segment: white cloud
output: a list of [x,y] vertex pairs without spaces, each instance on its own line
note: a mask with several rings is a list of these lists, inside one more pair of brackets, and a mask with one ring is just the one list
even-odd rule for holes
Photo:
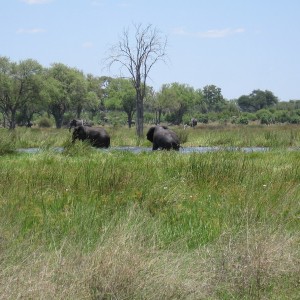
[[45,32],[45,30],[40,28],[36,28],[28,29],[21,28],[17,30],[17,33],[20,34],[35,34]]
[[178,28],[174,30],[173,33],[177,35],[187,36],[199,38],[224,38],[232,35],[239,34],[240,34],[246,31],[245,30],[244,28],[239,28],[233,29],[229,28],[221,29],[214,29],[205,31],[197,32],[191,32],[187,31],[183,28]]
[[22,2],[26,2],[24,3],[31,5],[38,4],[42,4],[47,3],[53,1],[51,0],[22,0]]

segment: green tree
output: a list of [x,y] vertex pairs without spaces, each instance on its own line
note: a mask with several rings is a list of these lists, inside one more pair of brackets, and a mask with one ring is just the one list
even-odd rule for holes
[[204,87],[202,92],[203,96],[203,100],[206,105],[208,111],[211,112],[219,112],[223,110],[225,105],[225,100],[221,92],[221,88],[219,88],[214,85],[208,85]]
[[129,128],[131,128],[134,114],[136,110],[136,95],[135,90],[132,85],[130,79],[119,78],[117,79],[113,79],[110,83],[108,87],[108,98],[105,105],[109,108],[118,109],[122,109],[127,115],[127,120]]
[[182,123],[182,119],[185,112],[199,100],[199,93],[195,92],[195,90],[190,86],[185,84],[175,83],[168,84],[164,84],[158,94],[158,100],[161,105],[164,109],[168,109],[170,113],[168,120],[173,123],[178,125],[178,124]]
[[136,130],[139,137],[143,137],[144,106],[144,100],[146,93],[146,84],[149,74],[153,67],[159,60],[163,60],[166,55],[165,48],[166,50],[166,38],[162,38],[157,29],[150,25],[143,28],[141,24],[135,26],[135,34],[132,41],[129,34],[129,30],[124,30],[123,34],[119,43],[112,47],[111,52],[112,53],[108,59],[108,64],[109,68],[113,63],[118,63],[128,71],[131,77],[132,83],[135,89],[136,95],[136,102],[137,122]]
[[[107,76],[103,76],[99,77],[88,74],[87,77],[88,92],[91,93],[91,92],[94,94],[92,103],[89,103],[89,106],[93,113],[94,114],[98,111],[105,111],[105,101],[108,96],[107,88],[109,84],[113,79],[112,78]],[[96,103],[95,101],[95,94],[97,98],[97,99]]]
[[83,73],[75,69],[72,69],[70,73],[71,78],[69,87],[70,93],[70,109],[75,112],[76,118],[80,119],[82,111],[88,107],[89,106],[89,102],[91,99],[88,95],[87,89],[88,85],[87,86],[87,81]]
[[255,112],[261,109],[269,108],[276,105],[278,102],[278,97],[274,96],[272,92],[267,90],[263,91],[258,89],[253,91],[251,94],[247,95],[243,95],[238,98],[237,102],[241,110],[247,112]]
[[39,100],[39,95],[41,88],[41,80],[39,80],[41,74],[43,70],[42,66],[37,61],[30,59],[25,60],[18,63],[12,62],[6,57],[0,57],[0,109],[4,117],[8,122],[10,129],[15,129],[16,123],[17,113],[21,113],[36,105]]
[[[55,63],[48,69],[46,73],[43,94],[45,100],[47,101],[49,113],[52,114],[55,120],[56,128],[61,128],[63,123],[64,117],[65,112],[73,106],[77,111],[81,111],[82,107],[80,104],[82,97],[86,97],[85,93],[86,91],[81,74],[77,69],[71,68],[63,64],[59,63]],[[79,88],[76,88],[76,84],[79,84]]]

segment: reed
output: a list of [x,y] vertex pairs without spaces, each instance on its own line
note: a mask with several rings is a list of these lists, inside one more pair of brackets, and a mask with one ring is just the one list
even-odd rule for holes
[[[228,125],[210,124],[197,125],[196,129],[190,128],[185,129],[181,126],[170,126],[179,136],[183,147],[194,146],[215,146],[238,147],[264,147],[277,148],[300,147],[300,142],[299,125],[295,125],[291,124],[285,125],[241,125],[232,124]],[[18,128],[11,133],[6,129],[0,128],[0,137],[13,136],[13,146],[17,148],[28,148],[35,147],[45,149],[53,147],[62,147],[66,143],[70,142],[73,134],[65,128],[60,129],[48,128]],[[149,127],[146,124],[144,130],[145,136],[141,138],[137,138],[135,128],[130,128],[123,126],[104,126],[111,137],[111,147],[122,146],[137,146],[150,147],[151,143],[146,138],[146,133]],[[3,141],[0,141],[0,148],[7,147],[3,145]]]
[[[171,151],[144,152],[137,154],[119,151],[97,150],[84,143],[72,144],[62,135],[60,140],[65,149],[62,153],[52,151],[49,147],[36,154],[17,154],[0,156],[0,263],[0,294],[3,299],[30,298],[125,299],[274,299],[288,297],[295,300],[298,296],[299,268],[299,226],[300,170],[298,152],[279,148],[264,153],[250,153],[223,151],[201,154],[197,153],[185,154]],[[124,136],[117,132],[111,132],[116,136]]]

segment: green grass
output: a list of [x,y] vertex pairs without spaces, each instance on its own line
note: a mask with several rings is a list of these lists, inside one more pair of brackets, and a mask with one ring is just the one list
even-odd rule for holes
[[[299,125],[273,125],[269,126],[263,125],[250,125],[246,126],[242,125],[202,125],[197,125],[196,129],[188,128],[185,131],[182,126],[171,126],[170,128],[177,132],[182,141],[182,147],[197,146],[254,147],[268,147],[275,148],[300,147],[300,142]],[[18,128],[11,132],[0,127],[0,135],[2,139],[0,142],[0,154],[5,153],[5,149],[27,148],[36,147],[46,149],[53,147],[61,147],[70,142],[72,134],[68,129],[62,129]],[[106,129],[111,137],[111,146],[136,146],[151,147],[151,143],[145,137],[140,139],[136,137],[135,128],[106,126]],[[149,126],[145,125],[144,131],[146,136]]]
[[[47,146],[38,154],[9,153],[0,157],[0,294],[3,299],[31,298],[60,299],[297,299],[299,288],[299,221],[300,177],[299,152],[282,147],[283,133],[273,128],[272,134],[282,142],[270,151],[249,153],[226,151],[185,154],[171,151],[143,152],[138,154],[118,151],[97,150],[82,142],[71,146],[67,130],[60,132],[55,130],[30,132],[25,140],[19,132],[11,139],[3,133],[3,140],[12,141],[17,149],[27,139],[27,145],[46,145],[39,142],[48,135],[52,136],[51,146],[65,146],[65,151],[61,153],[53,151]],[[255,141],[265,138],[270,129],[256,135],[249,130],[241,134],[237,128],[230,130],[205,128],[205,133],[210,135],[208,146],[214,141],[230,138],[238,145],[247,146],[241,140],[253,134]],[[127,129],[111,129],[111,135],[122,144],[136,145],[134,133],[125,138],[123,134]],[[197,142],[205,139],[202,129],[190,129],[188,133],[188,140]],[[293,146],[298,146],[298,137],[296,132]],[[31,142],[31,134],[37,138]]]

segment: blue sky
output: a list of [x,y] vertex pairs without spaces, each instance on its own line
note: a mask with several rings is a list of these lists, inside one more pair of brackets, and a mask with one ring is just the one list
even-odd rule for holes
[[169,59],[166,64],[161,62],[155,65],[148,84],[159,90],[162,84],[176,82],[187,84],[197,89],[212,84],[221,88],[224,98],[231,99],[250,94],[254,89],[269,90],[282,101],[300,98],[300,0],[295,0],[156,0],[0,0],[0,56],[6,56],[17,62],[28,58],[35,59],[45,67],[59,62],[97,76],[105,75],[118,76],[117,68],[109,72],[102,61],[108,56],[110,47],[118,42],[124,28],[133,28],[132,24],[151,24],[168,38],[167,54]]

